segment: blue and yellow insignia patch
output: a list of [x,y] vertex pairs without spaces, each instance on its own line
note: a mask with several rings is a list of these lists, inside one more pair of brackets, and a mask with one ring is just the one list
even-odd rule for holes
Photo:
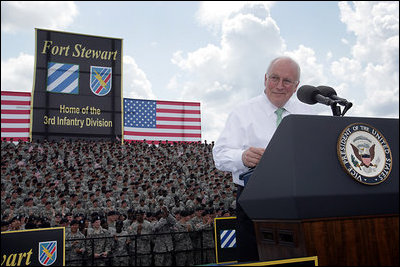
[[49,266],[53,264],[56,261],[57,257],[57,241],[50,241],[46,242],[39,242],[39,263],[45,266]]
[[100,96],[104,96],[108,94],[111,90],[112,84],[112,68],[108,67],[105,67],[91,66],[90,79],[90,86],[91,90],[95,95]]

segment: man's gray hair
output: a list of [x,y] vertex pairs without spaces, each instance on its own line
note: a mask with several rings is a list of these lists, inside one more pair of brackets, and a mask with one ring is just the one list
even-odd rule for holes
[[267,70],[267,74],[269,74],[270,70],[275,62],[282,59],[286,59],[291,61],[297,68],[298,74],[297,81],[301,80],[300,79],[300,76],[301,70],[299,65],[295,60],[290,57],[286,56],[282,56],[278,57],[272,60]]

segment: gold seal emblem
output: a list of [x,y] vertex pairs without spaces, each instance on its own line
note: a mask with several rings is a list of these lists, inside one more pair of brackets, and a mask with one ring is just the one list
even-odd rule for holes
[[346,127],[342,132],[339,137],[337,145],[337,151],[339,160],[346,172],[358,182],[369,185],[375,185],[383,182],[388,178],[392,168],[392,155],[389,145],[383,135],[378,130],[371,126],[363,123],[355,123]]

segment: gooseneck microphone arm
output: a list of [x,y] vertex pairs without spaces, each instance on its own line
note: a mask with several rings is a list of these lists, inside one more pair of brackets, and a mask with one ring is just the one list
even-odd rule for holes
[[345,99],[343,98],[338,97],[336,92],[332,87],[326,86],[318,86],[317,88],[322,95],[338,101],[337,103],[345,107],[342,114],[340,115],[342,116],[351,108],[353,104]]
[[351,102],[347,102],[349,103],[345,104],[345,107],[343,111],[342,116],[351,108],[353,104]]
[[340,106],[337,106],[337,103],[335,103],[331,105],[331,108],[333,116],[343,116],[343,113],[342,115]]

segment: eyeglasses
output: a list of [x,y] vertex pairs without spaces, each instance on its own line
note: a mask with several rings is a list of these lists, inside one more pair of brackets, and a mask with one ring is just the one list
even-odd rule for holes
[[283,78],[280,77],[276,75],[273,75],[269,76],[269,74],[267,78],[274,84],[278,84],[282,78],[282,83],[284,85],[282,86],[289,87],[295,84],[296,83],[298,82],[296,81],[292,81],[288,79]]

